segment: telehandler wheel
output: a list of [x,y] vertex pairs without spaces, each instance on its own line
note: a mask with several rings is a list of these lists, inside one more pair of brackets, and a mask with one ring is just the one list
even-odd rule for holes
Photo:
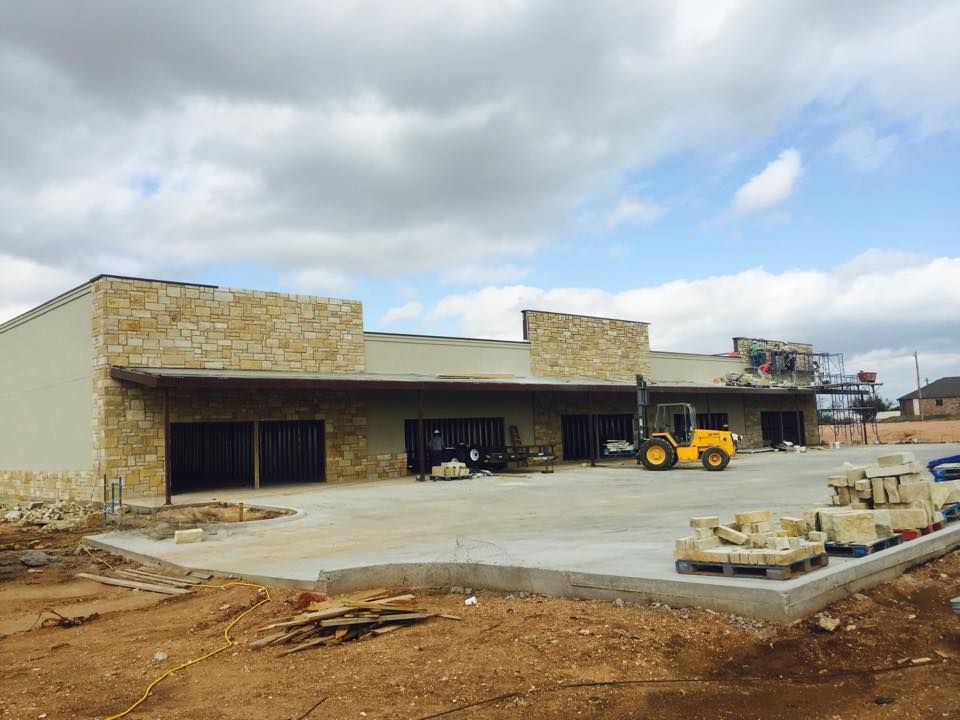
[[703,466],[709,471],[720,471],[726,468],[730,460],[730,455],[723,449],[717,446],[713,446],[706,449],[703,453],[701,458]]
[[640,446],[639,453],[639,459],[646,469],[651,470],[666,470],[671,468],[673,464],[674,451],[669,443],[656,437],[646,441]]

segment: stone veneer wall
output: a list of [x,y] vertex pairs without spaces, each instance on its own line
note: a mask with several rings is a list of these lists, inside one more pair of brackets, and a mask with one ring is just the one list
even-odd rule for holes
[[527,310],[524,313],[524,338],[530,342],[531,368],[533,375],[549,377],[587,377],[605,379],[632,379],[639,373],[649,376],[650,370],[648,323]]
[[21,470],[0,470],[0,495],[21,498],[36,498],[83,501],[100,501],[103,493],[102,480],[91,471],[43,471]]
[[[104,277],[93,283],[94,452],[95,476],[123,477],[130,497],[161,494],[164,486],[163,394],[153,390],[122,384],[109,376],[111,366],[122,366],[361,373],[365,368],[362,311],[360,302],[254,291],[242,291],[141,280]],[[332,452],[328,457],[328,467],[340,462]],[[340,478],[343,472],[330,472],[331,479]],[[371,461],[364,459],[358,465],[365,466]]]

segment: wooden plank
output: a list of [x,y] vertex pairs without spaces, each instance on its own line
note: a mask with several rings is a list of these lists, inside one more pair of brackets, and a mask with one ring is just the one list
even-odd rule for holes
[[388,614],[380,616],[380,621],[381,623],[410,621],[426,619],[433,616],[433,614],[428,612],[420,612],[418,613],[408,613]]
[[145,576],[157,579],[163,579],[170,580],[191,585],[196,585],[201,584],[202,581],[184,576],[176,576],[158,573],[141,569],[124,569],[129,572],[133,572]]
[[188,572],[188,574],[201,580],[210,580],[213,576],[213,574],[209,572],[194,570]]
[[383,617],[369,616],[359,617],[354,618],[346,617],[321,621],[321,627],[336,627],[354,625],[372,624],[383,621]]
[[184,589],[163,585],[158,585],[129,580],[101,576],[85,573],[79,573],[75,576],[105,584],[163,594],[174,595],[186,594],[192,591]]
[[389,595],[390,590],[386,588],[378,588],[373,590],[361,591],[347,594],[343,597],[354,600],[361,601],[371,601]]
[[282,620],[257,629],[257,632],[283,627],[290,627],[316,621],[330,618],[341,617],[354,611],[349,607],[341,607],[309,613],[304,613],[298,616],[294,616],[287,620]]
[[399,629],[406,626],[401,624],[396,624],[392,625],[388,625],[374,628],[370,631],[376,635],[380,635],[388,633]]
[[281,639],[288,635],[288,633],[282,631],[277,633],[258,639],[248,644],[248,649],[258,649],[264,647]]
[[462,621],[462,617],[454,615],[448,614],[439,614],[438,617],[450,620],[458,621]]
[[181,588],[191,588],[189,584],[167,579],[154,578],[136,573],[132,571],[121,569],[111,571],[126,578],[141,581],[148,581],[154,583]]
[[277,654],[277,657],[282,657],[294,653],[319,645],[327,643],[330,639],[330,637],[323,637],[310,640],[283,651]]

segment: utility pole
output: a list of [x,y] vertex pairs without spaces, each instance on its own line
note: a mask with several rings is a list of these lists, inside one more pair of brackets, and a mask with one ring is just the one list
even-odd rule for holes
[[916,374],[916,378],[918,395],[918,405],[920,418],[920,422],[924,420],[922,404],[923,397],[922,394],[922,390],[920,382],[920,378],[918,358],[918,354],[915,350],[914,354]]

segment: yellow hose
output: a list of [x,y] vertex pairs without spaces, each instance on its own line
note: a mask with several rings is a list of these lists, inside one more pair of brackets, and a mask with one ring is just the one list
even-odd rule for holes
[[166,671],[149,684],[140,698],[125,710],[117,714],[109,716],[104,720],[116,720],[129,714],[147,700],[152,690],[164,679],[176,672],[198,663],[234,646],[235,642],[230,638],[230,630],[245,616],[264,604],[272,602],[272,598],[267,588],[258,584],[243,582],[230,582],[220,585],[213,585],[201,584],[194,586],[210,589],[225,589],[237,586],[253,587],[264,592],[266,597],[255,604],[234,618],[224,629],[224,636],[225,644],[212,651]]

